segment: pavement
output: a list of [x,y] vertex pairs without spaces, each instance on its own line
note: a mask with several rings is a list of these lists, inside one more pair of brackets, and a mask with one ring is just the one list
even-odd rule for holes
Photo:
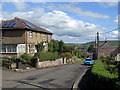
[[84,71],[90,67],[91,66],[87,66],[83,65],[83,62],[79,62],[81,63],[69,64],[61,66],[54,67],[42,69],[36,69],[24,72],[17,72],[6,70],[2,70],[2,88],[30,88],[28,89],[32,88],[32,90],[37,89],[37,88],[41,90],[42,89],[46,90],[53,89],[53,88],[56,89],[56,88],[59,89],[71,89],[73,85],[78,78],[83,75]]

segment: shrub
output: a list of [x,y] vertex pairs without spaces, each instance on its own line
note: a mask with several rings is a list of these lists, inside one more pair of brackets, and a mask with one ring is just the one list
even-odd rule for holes
[[34,57],[34,58],[38,57],[40,60],[41,61],[54,60],[60,57],[57,52],[39,52],[35,54]]
[[[101,62],[103,61],[99,60],[96,60],[94,66],[93,64],[92,73],[92,79],[91,77],[92,81],[91,79],[92,83],[92,87],[95,88],[100,87],[98,88],[103,88],[104,85],[104,88],[114,88],[116,80],[117,80],[118,76],[117,74],[112,73],[109,71],[108,71],[106,67],[109,67],[105,64]],[[110,66],[113,67],[115,66]]]
[[42,43],[39,43],[37,46],[37,51],[40,52],[44,50],[44,47]]
[[65,57],[70,58],[73,56],[74,56],[74,55],[68,52],[64,52],[66,53],[61,53],[61,57]]
[[11,59],[12,62],[16,62],[16,58],[18,58],[16,56],[12,56]]
[[32,59],[32,56],[29,55],[25,53],[25,54],[20,55],[21,62],[24,64],[29,64],[31,59]]
[[109,78],[113,79],[111,78],[117,78],[119,76],[115,74],[110,73],[107,69],[106,71],[106,67],[107,67],[104,63],[103,64],[101,60],[96,60],[94,66],[93,64],[92,73],[97,74],[102,77]]

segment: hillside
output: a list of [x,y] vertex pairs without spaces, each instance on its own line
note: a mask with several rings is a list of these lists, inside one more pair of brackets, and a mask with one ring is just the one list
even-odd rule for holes
[[[82,44],[80,44],[76,43],[78,44],[74,43],[65,43],[69,45],[75,46],[79,49],[83,49],[87,50],[87,49],[91,44],[95,44],[95,42],[89,42]],[[117,45],[120,45],[120,41],[114,40],[108,40],[106,44],[107,45],[109,45],[115,48],[119,46]],[[99,44],[101,45],[106,41],[100,41]]]
[[[118,47],[118,42],[120,42],[120,41],[108,40],[110,41],[107,41],[106,45],[109,45],[113,47]],[[87,46],[91,45],[89,44],[94,44],[96,42],[89,42],[84,44]],[[100,41],[99,43],[100,45],[104,44],[105,41]]]

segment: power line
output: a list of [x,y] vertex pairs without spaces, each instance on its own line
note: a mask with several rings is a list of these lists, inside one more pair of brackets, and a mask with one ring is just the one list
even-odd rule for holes
[[104,33],[100,33],[100,34],[104,34],[109,33],[113,31],[118,30],[120,27],[117,28],[109,31],[108,31]]

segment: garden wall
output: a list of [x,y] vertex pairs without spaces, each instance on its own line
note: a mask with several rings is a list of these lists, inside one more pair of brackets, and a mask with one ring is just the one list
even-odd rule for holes
[[38,62],[37,62],[35,67],[38,68],[42,68],[56,66],[66,64],[67,64],[67,61],[69,61],[65,58],[58,58],[60,59],[56,59],[53,61],[49,61],[51,60],[39,62],[39,59],[38,61]]

